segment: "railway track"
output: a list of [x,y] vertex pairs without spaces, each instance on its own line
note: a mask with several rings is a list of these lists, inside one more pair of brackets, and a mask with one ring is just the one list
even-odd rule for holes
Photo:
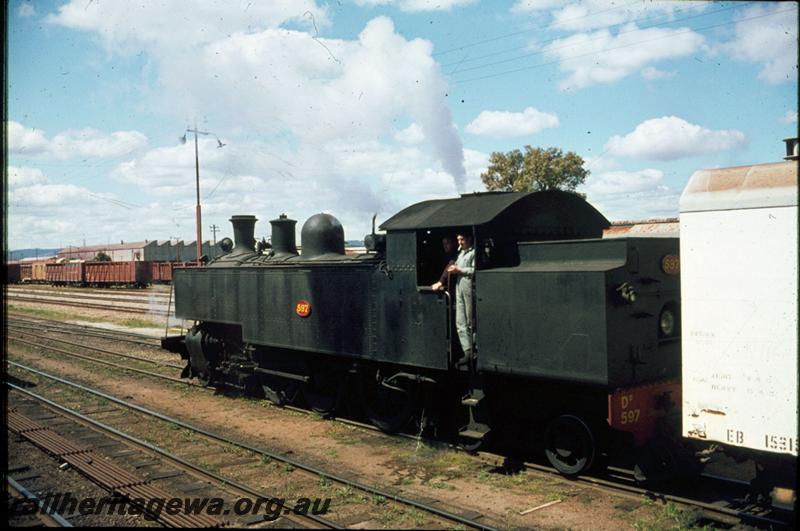
[[[9,428],[32,441],[41,448],[78,469],[86,476],[115,495],[121,495],[128,500],[145,500],[144,509],[151,505],[149,500],[166,500],[179,498],[174,491],[156,484],[160,480],[190,477],[225,493],[230,500],[234,497],[255,500],[279,500],[275,495],[248,486],[208,470],[201,465],[182,458],[162,448],[126,433],[14,384],[6,383],[12,392],[21,395],[26,401],[17,401],[15,407],[30,410],[33,401],[55,415],[56,419],[66,419],[101,436],[100,441],[87,445],[81,441],[65,437],[58,432],[64,430],[63,424],[51,428],[53,415],[37,422],[13,410],[9,414]],[[201,513],[189,514],[182,512],[173,515],[168,511],[159,511],[152,515],[168,527],[218,527],[229,522],[239,527],[263,521],[263,514],[252,514],[243,519],[221,519]],[[340,529],[335,523],[319,515],[298,513],[286,502],[279,505],[281,516],[296,525],[305,528]],[[138,472],[132,472],[108,459],[102,459],[99,447],[114,447],[114,453],[130,459],[129,452],[138,457],[149,456],[152,460],[132,465]],[[160,467],[144,476],[137,470],[155,465]],[[126,449],[119,451],[120,443]],[[182,491],[183,496],[190,494]]]
[[[89,337],[111,341],[128,343],[156,348],[160,348],[160,344],[159,340],[155,338],[145,339],[139,339],[135,337],[128,337],[111,333],[107,333],[86,331],[82,332],[80,336]],[[68,334],[74,334],[75,328],[66,328],[52,327],[46,324],[31,324],[14,322],[10,322],[8,326],[10,330],[18,330],[23,331]],[[148,336],[139,336],[145,338]]]
[[77,334],[81,336],[94,337],[132,343],[136,343],[148,346],[154,346],[160,349],[160,338],[127,330],[120,330],[67,322],[19,314],[11,312],[9,322],[19,327],[26,327],[33,330],[60,332],[71,334]]
[[8,285],[8,289],[20,289],[33,292],[38,291],[52,291],[60,293],[89,293],[112,294],[135,295],[153,294],[159,296],[168,297],[172,286],[166,285],[159,287],[153,285],[143,288],[136,288],[110,287],[98,288],[63,286],[57,286],[49,284],[23,283],[19,284]]
[[125,313],[133,313],[157,316],[174,317],[174,312],[158,308],[145,308],[134,306],[125,306],[114,304],[102,304],[81,302],[69,299],[57,298],[49,298],[34,296],[23,296],[11,294],[6,296],[6,301],[15,301],[39,304],[76,307],[77,308],[95,309]]
[[[769,512],[755,505],[738,501],[737,496],[744,498],[742,485],[731,482],[728,489],[731,493],[721,500],[696,499],[673,492],[661,492],[638,486],[633,478],[632,471],[610,467],[607,476],[582,476],[577,479],[566,480],[552,467],[519,459],[513,466],[518,469],[545,474],[562,481],[575,482],[608,492],[665,502],[670,502],[697,510],[700,521],[720,523],[724,525],[733,525],[741,523],[778,529],[788,527],[785,519],[771,517]],[[204,386],[166,374],[154,373],[116,364],[117,368],[141,373],[150,376],[183,384]],[[507,466],[509,457],[480,451],[476,456],[485,463],[495,466]],[[336,419],[336,421],[374,432],[381,432],[371,425],[347,419]],[[712,488],[719,488],[720,479],[704,478],[704,487],[697,489]],[[404,437],[417,440],[422,437],[408,434],[400,434]],[[303,409],[291,406],[287,409],[308,413]],[[180,368],[176,364],[170,368]],[[37,345],[46,348],[51,348],[45,345]],[[85,359],[89,362],[98,360]],[[456,445],[448,444],[451,448]]]
[[78,289],[67,290],[47,289],[37,289],[33,290],[24,288],[12,287],[6,287],[7,294],[59,297],[63,298],[66,297],[84,300],[111,300],[136,303],[163,303],[165,306],[169,301],[169,293],[157,293],[149,291],[126,293],[120,293],[105,291],[96,291],[88,292]]
[[[468,518],[430,503],[415,500],[383,489],[350,479],[330,471],[321,469],[298,460],[243,441],[237,440],[222,434],[201,428],[180,420],[112,396],[91,388],[13,361],[9,361],[10,366],[59,384],[103,400],[131,411],[144,418],[188,430],[198,437],[224,445],[234,447],[249,453],[254,465],[266,459],[304,472],[316,483],[333,482],[343,487],[357,490],[367,495],[368,502],[374,497],[380,498],[384,503],[389,502],[417,511],[422,511],[430,520],[427,525],[445,525],[449,527],[458,525],[470,528],[491,530],[495,529],[491,524],[478,521],[478,518]],[[218,478],[218,481],[231,482],[230,478]],[[369,511],[361,511],[367,521]]]
[[54,510],[49,510],[41,499],[27,489],[20,483],[10,476],[6,476],[6,494],[10,498],[9,503],[11,506],[17,505],[32,504],[35,509],[34,511],[26,511],[27,513],[36,512],[32,515],[28,514],[28,521],[18,522],[14,522],[14,526],[37,525],[29,521],[35,517],[39,524],[48,527],[73,527],[71,523],[60,514]]

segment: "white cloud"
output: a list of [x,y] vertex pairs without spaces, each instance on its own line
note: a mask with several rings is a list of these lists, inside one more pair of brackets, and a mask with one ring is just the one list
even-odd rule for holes
[[33,4],[29,2],[22,2],[18,7],[16,12],[19,17],[23,18],[27,18],[31,17],[36,16],[37,12]]
[[425,137],[423,130],[418,124],[413,123],[406,128],[395,133],[394,138],[403,144],[410,145],[418,144],[424,141]]
[[624,136],[613,135],[605,145],[605,150],[613,155],[628,156],[666,161],[718,152],[744,146],[747,141],[745,135],[737,130],[719,130],[715,131],[693,124],[674,116],[663,117],[647,120],[639,124],[634,131]]
[[28,128],[14,120],[7,123],[10,154],[51,157],[62,160],[80,157],[112,158],[122,156],[130,153],[145,146],[147,142],[146,135],[136,131],[118,131],[109,135],[90,128],[78,130],[69,130],[58,134],[51,139],[47,138],[42,130]]
[[583,156],[584,163],[584,167],[591,172],[601,172],[619,168],[618,162],[614,158],[600,156]]
[[787,124],[796,123],[798,122],[798,112],[796,111],[789,110],[781,117],[780,121]]
[[645,69],[653,63],[686,56],[696,52],[703,46],[704,36],[684,28],[659,28],[639,29],[632,23],[625,26],[614,36],[607,28],[591,33],[582,33],[556,40],[544,48],[545,53],[559,60],[561,70],[570,74],[559,85],[562,90],[584,88],[596,84],[613,83],[627,76]]
[[[261,219],[272,219],[283,211],[301,222],[314,213],[327,210],[342,221],[348,238],[359,238],[368,232],[371,215],[377,212],[383,220],[408,205],[429,197],[452,197],[458,193],[452,179],[431,153],[417,146],[392,145],[375,140],[352,143],[342,139],[314,146],[306,145],[280,149],[258,141],[243,143],[230,142],[222,149],[217,149],[215,141],[203,138],[199,143],[201,199],[205,216],[213,216],[208,222],[226,226],[230,214],[255,213]],[[163,204],[172,204],[176,220],[183,219],[182,231],[193,214],[195,191],[193,146],[178,145],[155,148],[134,159],[117,165],[110,175],[118,182],[139,187]],[[474,152],[467,150],[467,186],[473,186]]]
[[47,16],[47,22],[75,29],[95,32],[109,49],[119,52],[139,52],[142,45],[184,50],[219,40],[239,31],[255,32],[291,22],[311,28],[325,28],[329,23],[327,8],[318,6],[313,0],[271,0],[267,2],[230,3],[206,0],[194,1],[189,9],[183,0],[144,0],[131,4],[120,2],[87,2],[83,0],[73,0],[59,7],[58,13]]
[[661,23],[674,19],[676,14],[682,17],[689,16],[705,9],[711,2],[690,2],[656,1],[625,3],[613,3],[606,0],[586,0],[565,5],[560,3],[563,7],[553,11],[551,29],[566,31],[585,31],[617,25],[635,21],[641,21],[648,25],[652,23]]
[[[432,43],[422,39],[408,40],[396,32],[391,20],[382,16],[369,21],[355,40],[330,39],[311,32],[264,26],[282,19],[273,13],[272,22],[260,22],[245,32],[240,24],[224,35],[215,27],[210,38],[206,35],[197,43],[169,46],[171,28],[156,26],[141,34],[113,21],[126,19],[127,5],[119,3],[104,3],[105,17],[84,15],[83,2],[57,21],[63,24],[96,32],[109,42],[144,46],[158,65],[160,87],[155,105],[178,117],[206,114],[217,128],[234,127],[290,137],[293,143],[320,145],[335,140],[359,142],[393,134],[396,120],[414,122],[418,125],[443,168],[460,188],[464,183],[463,149],[448,106],[446,81],[432,55]],[[198,30],[215,23],[213,16],[200,25],[200,15],[193,15],[188,24]],[[284,20],[302,15],[301,7],[281,10]],[[208,8],[202,14],[209,17]]]
[[411,12],[442,11],[449,11],[456,7],[462,7],[476,2],[478,0],[355,0],[355,3],[360,6],[378,6],[376,5],[386,6],[390,5],[398,8],[402,11]]
[[467,183],[465,187],[465,192],[476,192],[485,191],[486,189],[479,175],[487,170],[489,163],[489,154],[475,150],[465,149],[465,165],[467,173]]
[[551,128],[559,126],[559,120],[557,114],[542,112],[532,107],[528,107],[521,112],[497,111],[482,111],[466,128],[468,132],[477,135],[500,137],[511,137],[535,134],[547,128]]
[[148,229],[153,235],[159,226],[162,231],[169,226],[169,218],[163,215],[164,209],[158,205],[137,207],[124,201],[119,195],[92,190],[78,185],[51,182],[39,168],[10,166],[8,170],[9,180],[7,221],[8,226],[9,248],[16,248],[33,246],[48,247],[80,244],[83,237],[89,242],[105,242],[107,238],[116,239],[142,236],[145,240]]
[[[735,40],[720,46],[721,50],[730,54],[736,59],[753,63],[759,63],[763,65],[757,77],[770,84],[778,84],[784,82],[797,80],[797,51],[798,31],[797,20],[798,16],[796,3],[779,3],[755,5],[743,11],[739,17],[740,21],[735,25]],[[762,17],[757,24],[743,19]]]
[[600,196],[624,193],[636,193],[655,189],[659,186],[663,179],[663,172],[656,169],[645,169],[637,171],[610,171],[597,174],[593,174],[588,177],[583,189],[587,194]]
[[45,184],[47,179],[39,168],[10,166],[7,169],[9,189],[13,189],[40,184]]
[[518,0],[511,8],[511,13],[524,14],[546,10],[548,10],[563,5],[563,0]]
[[664,182],[664,173],[657,169],[648,168],[642,170],[632,171],[620,170],[604,172],[590,175],[578,191],[587,194],[587,200],[610,220],[630,220],[677,216],[680,193],[671,189]]
[[652,66],[648,66],[641,71],[641,75],[644,79],[649,80],[653,80],[670,78],[675,76],[676,72],[668,72],[662,71]]

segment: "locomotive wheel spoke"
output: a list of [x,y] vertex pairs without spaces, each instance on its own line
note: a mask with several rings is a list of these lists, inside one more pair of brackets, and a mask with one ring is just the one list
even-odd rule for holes
[[359,384],[359,398],[364,411],[367,417],[372,424],[386,433],[394,433],[404,428],[409,422],[416,411],[419,400],[419,384],[412,382],[405,382],[403,387],[396,389],[391,389],[381,384],[381,379],[377,377],[374,372],[361,378]]
[[345,387],[344,380],[341,374],[333,368],[326,370],[323,366],[322,370],[318,370],[313,372],[308,383],[304,384],[302,388],[303,396],[311,410],[325,418],[334,416],[340,407],[344,395]]
[[592,465],[596,452],[594,436],[586,423],[578,417],[571,415],[562,415],[550,422],[545,433],[545,454],[551,465],[561,473],[568,476],[577,475],[589,469]]
[[212,378],[209,373],[199,372],[193,372],[193,376],[197,379],[199,383],[206,387],[210,386],[212,383]]
[[266,399],[278,406],[288,405],[292,403],[298,391],[298,384],[279,378],[266,376],[262,378],[261,385],[263,391]]

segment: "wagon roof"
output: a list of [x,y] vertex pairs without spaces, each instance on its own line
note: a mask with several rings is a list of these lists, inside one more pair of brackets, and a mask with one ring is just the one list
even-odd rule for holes
[[405,230],[483,225],[492,221],[503,213],[536,214],[545,211],[564,210],[581,211],[597,223],[606,227],[610,224],[603,216],[577,194],[560,191],[544,191],[542,192],[491,192],[464,194],[457,198],[424,201],[410,206],[391,217],[379,227],[384,230]]
[[735,167],[698,170],[692,175],[680,199],[680,212],[687,212],[793,206],[798,206],[798,163],[794,161],[779,162]]

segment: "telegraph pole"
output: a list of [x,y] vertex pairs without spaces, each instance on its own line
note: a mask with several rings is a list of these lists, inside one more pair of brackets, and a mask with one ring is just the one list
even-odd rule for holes
[[[200,194],[199,171],[199,160],[198,135],[208,135],[213,133],[205,131],[198,131],[195,119],[194,129],[187,128],[181,140],[184,144],[186,140],[185,133],[194,133],[196,173],[196,240],[197,249],[196,258],[199,265],[202,254],[202,236],[201,213]],[[217,137],[218,148],[225,146]]]
[[216,242],[216,235],[217,233],[220,229],[217,225],[213,224],[210,227],[211,230],[213,235],[213,244],[211,252],[212,254],[212,258],[215,258]]

